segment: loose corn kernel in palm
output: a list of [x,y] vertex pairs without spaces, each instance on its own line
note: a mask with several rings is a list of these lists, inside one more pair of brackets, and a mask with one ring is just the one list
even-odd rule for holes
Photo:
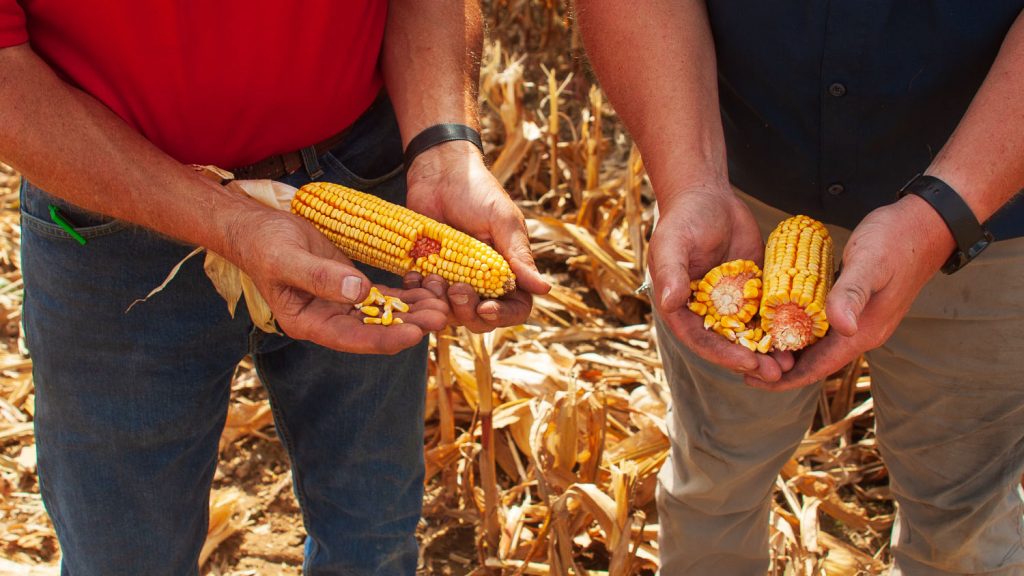
[[365,311],[367,308],[375,310],[372,315],[376,316],[379,311],[376,307],[384,305],[387,301],[387,297],[382,293],[375,286],[371,286],[367,296],[357,307],[361,311]]
[[515,276],[506,260],[493,248],[469,235],[401,206],[390,203],[375,196],[330,183],[314,182],[300,188],[291,202],[291,211],[310,221],[350,257],[361,262],[401,275],[413,270],[422,274],[437,274],[452,283],[463,282],[471,285],[484,298],[496,298],[515,290]]
[[393,311],[408,312],[410,307],[399,298],[385,295],[372,285],[366,299],[355,308],[365,315],[363,319],[363,324],[377,324],[386,326],[394,324],[403,324],[402,319],[393,315]]
[[823,224],[807,216],[797,215],[781,222],[769,236],[766,248],[763,278],[764,285],[760,311],[762,329],[770,336],[774,349],[795,351],[806,347],[825,335],[829,326],[825,313],[825,300],[833,279],[832,239]]
[[737,338],[736,342],[747,348],[753,352],[768,353],[771,346],[771,336],[765,333],[762,328],[758,328],[750,329],[736,334]]

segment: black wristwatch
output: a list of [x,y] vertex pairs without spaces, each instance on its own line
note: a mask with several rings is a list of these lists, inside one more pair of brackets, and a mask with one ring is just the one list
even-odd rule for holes
[[979,223],[971,209],[957,192],[939,178],[919,174],[912,179],[898,192],[897,199],[909,194],[915,194],[930,204],[938,213],[950,230],[958,247],[940,269],[946,274],[951,274],[963,267],[976,257],[995,240],[983,224]]

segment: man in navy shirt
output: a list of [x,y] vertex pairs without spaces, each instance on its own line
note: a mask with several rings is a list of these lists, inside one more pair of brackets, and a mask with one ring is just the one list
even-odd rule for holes
[[[653,1],[636,6],[611,0],[578,0],[578,13],[588,54],[605,90],[643,153],[658,204],[659,220],[650,242],[649,269],[660,347],[673,393],[672,454],[661,475],[659,499],[662,574],[763,574],[768,565],[768,511],[773,480],[804,434],[815,411],[821,380],[866,352],[870,363],[879,447],[889,469],[898,512],[892,535],[895,574],[1024,574],[1020,479],[1024,464],[1024,237],[1024,21],[1022,0],[984,2],[815,1],[802,3]],[[826,305],[832,332],[804,353],[754,354],[703,328],[700,318],[685,309],[690,280],[736,257],[762,261],[764,234],[793,212],[806,214],[828,223],[843,267]]]

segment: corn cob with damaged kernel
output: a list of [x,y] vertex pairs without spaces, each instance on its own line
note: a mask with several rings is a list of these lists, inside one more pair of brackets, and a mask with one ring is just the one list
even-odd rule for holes
[[493,248],[469,235],[401,206],[390,203],[378,197],[331,183],[314,182],[300,188],[291,202],[291,211],[309,220],[351,258],[399,275],[414,271],[424,274],[437,274],[452,283],[463,282],[471,285],[484,298],[496,298],[515,290],[515,277],[505,259]]
[[808,216],[798,215],[782,221],[769,236],[766,248],[763,275],[764,289],[759,311],[762,329],[770,335],[775,349],[795,351],[810,345],[825,335],[829,326],[825,312],[825,300],[833,280],[832,240],[824,225]]
[[747,260],[734,260],[720,265],[710,270],[700,281],[691,281],[691,298],[687,305],[692,311],[703,317],[705,329],[710,329],[732,341],[742,345],[753,351],[767,352],[770,345],[770,337],[764,333],[754,320],[760,304],[762,287],[761,271],[754,262]]

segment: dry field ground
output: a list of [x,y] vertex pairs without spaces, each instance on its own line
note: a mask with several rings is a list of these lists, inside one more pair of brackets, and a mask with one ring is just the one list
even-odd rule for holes
[[[664,432],[668,393],[649,323],[650,303],[633,292],[643,277],[645,247],[652,220],[652,198],[640,158],[588,70],[568,11],[561,4],[536,0],[496,0],[487,6],[489,36],[481,87],[486,146],[492,169],[526,213],[539,265],[557,287],[538,301],[529,324],[480,337],[456,329],[433,337],[424,445],[428,474],[421,536],[421,574],[653,574],[657,566],[657,513],[653,503],[656,475],[670,447]],[[874,440],[868,366],[858,363],[831,377],[824,388],[813,428],[777,480],[771,518],[773,574],[881,574],[890,562],[887,546],[893,508]],[[211,503],[211,527],[203,558],[203,575],[299,574],[304,535],[283,449],[274,434],[266,395],[249,365],[239,365]],[[21,341],[17,174],[2,166],[0,186],[0,574],[57,574],[59,548],[38,494],[32,426],[33,404],[31,361]]]

